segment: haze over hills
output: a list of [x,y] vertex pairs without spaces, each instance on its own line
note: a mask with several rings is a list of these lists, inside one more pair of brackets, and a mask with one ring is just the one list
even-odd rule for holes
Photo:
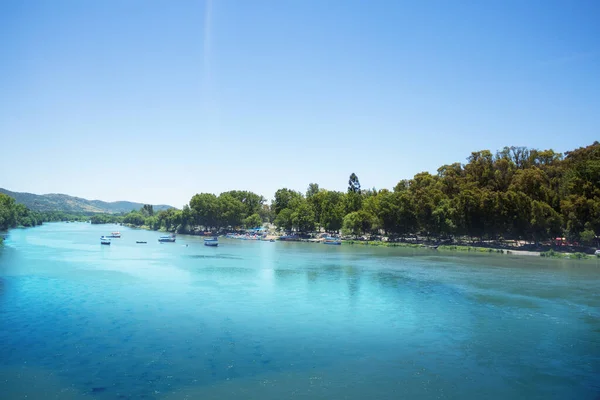
[[[89,200],[64,194],[48,194],[40,195],[23,192],[13,192],[0,187],[0,192],[12,197],[19,203],[23,204],[30,209],[34,211],[52,211],[75,212],[98,213],[110,213],[112,214],[125,212],[126,213],[140,208],[145,204],[134,202],[125,201],[107,202],[96,200]],[[174,207],[167,205],[153,205],[154,211],[166,210]]]

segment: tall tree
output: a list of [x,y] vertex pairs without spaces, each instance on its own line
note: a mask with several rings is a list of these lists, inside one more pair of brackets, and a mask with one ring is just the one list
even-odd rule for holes
[[287,230],[285,231],[289,231],[293,228],[292,210],[288,208],[284,208],[286,209],[281,210],[278,214],[274,221],[274,224],[280,229]]
[[144,215],[145,217],[149,216],[153,216],[154,215],[154,211],[153,206],[149,204],[145,204],[140,210],[143,216]]
[[272,204],[272,208],[276,215],[278,215],[280,211],[286,208],[290,208],[294,202],[304,198],[301,193],[285,188],[276,191],[274,200]]
[[345,214],[345,193],[334,191],[326,191],[324,197],[321,207],[320,224],[327,232],[337,232],[342,228],[343,218]]
[[344,217],[342,231],[346,234],[351,234],[355,235],[362,234],[370,232],[375,222],[374,219],[375,217],[371,214],[363,210],[359,211],[350,213]]
[[295,209],[291,215],[293,225],[298,231],[303,232],[310,232],[314,230],[315,226],[315,220],[314,211],[311,206],[308,202],[303,202]]
[[195,225],[199,225],[209,229],[219,225],[219,219],[220,205],[217,196],[211,193],[201,193],[193,196],[189,203],[190,207],[193,211]]
[[241,226],[243,223],[245,207],[243,203],[235,197],[229,193],[222,193],[218,198],[218,216],[217,220],[218,224],[217,227],[230,227],[235,228]]
[[256,213],[249,216],[244,219],[243,223],[246,228],[257,228],[262,226],[262,219],[259,214]]
[[360,194],[361,192],[361,186],[358,178],[356,174],[352,173],[349,178],[348,185],[348,192],[351,192]]
[[306,192],[306,198],[309,199],[318,193],[319,193],[319,185],[315,183],[310,183]]

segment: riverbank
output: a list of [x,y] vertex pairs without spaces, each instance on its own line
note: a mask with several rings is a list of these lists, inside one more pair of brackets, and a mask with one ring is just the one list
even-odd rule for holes
[[[491,242],[478,243],[474,245],[467,244],[463,241],[456,244],[438,244],[433,241],[423,241],[422,243],[400,242],[393,242],[381,240],[342,240],[342,244],[346,245],[388,247],[418,248],[445,251],[463,252],[472,253],[486,253],[542,257],[564,259],[591,259],[600,258],[600,255],[589,254],[583,251],[584,250],[593,253],[594,249],[585,249],[579,248],[575,249],[567,248],[555,249],[548,246],[540,246],[536,248],[529,244],[517,241],[511,242]],[[124,223],[120,225],[136,229],[155,230],[146,225],[138,226]],[[296,242],[315,243],[322,243],[322,239],[316,238],[308,239],[297,239]],[[272,232],[268,232],[263,240],[279,240],[280,236]],[[181,234],[196,236],[207,236],[202,232],[182,232]],[[159,229],[160,232],[169,232],[164,229]],[[226,233],[222,233],[218,236],[224,237]]]
[[381,247],[394,247],[417,248],[437,250],[462,252],[483,253],[491,253],[512,255],[546,257],[550,258],[573,259],[591,259],[600,258],[600,255],[588,254],[581,252],[570,252],[568,251],[560,252],[553,249],[546,251],[515,249],[508,249],[505,247],[456,245],[436,245],[416,243],[393,242],[373,241],[344,240],[342,243],[348,245],[357,245]]

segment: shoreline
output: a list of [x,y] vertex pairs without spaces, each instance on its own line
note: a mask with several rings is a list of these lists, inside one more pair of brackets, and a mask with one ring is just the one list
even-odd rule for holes
[[[530,256],[558,259],[585,260],[600,259],[600,255],[591,254],[574,251],[558,251],[552,248],[546,251],[538,250],[525,250],[517,248],[513,249],[506,246],[475,246],[463,244],[449,245],[437,245],[421,243],[392,242],[360,240],[342,240],[342,244],[348,246],[395,247],[438,250],[451,252],[487,254],[500,254],[532,257]],[[157,232],[169,232],[163,229],[155,230],[148,226],[135,226],[131,224],[118,223],[114,225],[127,227],[131,229],[139,229]],[[322,241],[317,239],[300,239],[289,241],[300,243],[322,243]],[[280,236],[269,232],[265,237],[264,241],[268,241],[272,240],[279,241]],[[187,233],[175,233],[178,235],[205,236],[189,232]],[[0,237],[0,246],[2,246],[4,237]],[[50,223],[65,223],[59,221],[49,222]],[[222,234],[218,237],[225,237]]]
[[376,241],[360,241],[346,240],[341,243],[348,245],[383,247],[397,247],[414,248],[438,250],[456,252],[464,252],[486,254],[501,254],[523,256],[530,256],[558,259],[572,259],[577,260],[586,259],[591,260],[596,259],[600,259],[600,255],[589,254],[581,252],[571,251],[558,251],[551,249],[546,251],[536,250],[508,249],[505,247],[492,246],[486,247],[481,246],[459,245],[444,245],[434,246],[425,244],[405,243],[391,243]]

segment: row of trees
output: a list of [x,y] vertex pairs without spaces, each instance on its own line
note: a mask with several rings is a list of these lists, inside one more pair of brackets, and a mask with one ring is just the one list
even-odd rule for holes
[[[523,147],[507,147],[495,153],[485,150],[471,153],[465,164],[457,163],[441,166],[434,175],[424,171],[407,180],[402,180],[391,190],[362,189],[358,177],[352,173],[345,192],[322,189],[312,182],[305,193],[283,188],[276,191],[272,203],[268,206],[263,196],[247,191],[230,191],[216,195],[208,193],[195,194],[181,210],[173,209],[157,212],[149,205],[124,215],[94,215],[91,223],[119,222],[169,231],[190,232],[198,229],[213,230],[257,227],[265,222],[272,222],[281,230],[306,232],[321,230],[357,235],[381,232],[394,238],[417,234],[438,238],[461,236],[484,239],[522,239],[537,242],[564,235],[571,241],[592,244],[600,230],[600,142],[562,154],[549,150],[540,151]],[[49,218],[30,211],[3,195],[0,199],[0,230],[20,224],[30,226]]]
[[139,210],[135,210],[121,217],[121,222],[135,226],[146,226],[152,229],[163,229],[168,231],[189,232],[199,229],[218,231],[222,228],[253,228],[262,226],[263,222],[272,220],[271,210],[264,197],[248,191],[236,191],[223,192],[219,196],[209,193],[202,193],[194,195],[188,204],[181,210],[172,209],[155,212],[151,205],[146,205]]
[[33,212],[23,205],[16,203],[12,197],[0,193],[0,231],[2,231],[19,226],[31,226],[40,225],[43,221],[43,216],[39,213]]
[[420,234],[432,237],[467,236],[485,239],[523,239],[537,242],[551,238],[566,235],[569,240],[592,244],[600,229],[600,143],[596,142],[590,146],[567,152],[564,156],[551,150],[540,151],[519,147],[507,147],[494,154],[487,150],[472,153],[466,164],[456,163],[440,167],[435,175],[425,172],[415,175],[413,179],[400,181],[392,190],[362,190],[357,175],[351,174],[346,193],[320,189],[317,184],[310,184],[305,194],[287,189],[277,190],[272,206],[276,225],[282,228],[309,231],[316,228],[353,234],[377,233],[383,232],[391,236],[402,236]]
[[592,145],[562,154],[549,150],[540,151],[523,147],[507,147],[494,154],[488,150],[473,152],[468,158],[466,164],[456,163],[440,167],[435,175],[424,171],[407,180],[402,180],[391,190],[362,189],[358,178],[354,173],[350,176],[346,193],[323,189],[311,182],[305,194],[286,188],[278,189],[270,206],[266,204],[264,197],[248,191],[231,191],[216,195],[208,193],[196,194],[182,210],[169,210],[156,213],[148,206],[124,216],[122,221],[133,225],[184,232],[197,228],[216,230],[223,228],[255,227],[264,222],[272,222],[281,230],[306,232],[321,230],[357,235],[373,233],[383,233],[394,238],[418,234],[436,238],[463,236],[484,239],[522,239],[537,242],[565,235],[572,241],[591,243],[600,231],[600,143],[596,142]]
[[12,197],[0,193],[0,232],[17,226],[30,227],[40,225],[44,222],[59,221],[84,221],[90,219],[89,215],[81,214],[71,214],[59,211],[47,212],[41,212],[33,211],[22,204],[16,202]]

